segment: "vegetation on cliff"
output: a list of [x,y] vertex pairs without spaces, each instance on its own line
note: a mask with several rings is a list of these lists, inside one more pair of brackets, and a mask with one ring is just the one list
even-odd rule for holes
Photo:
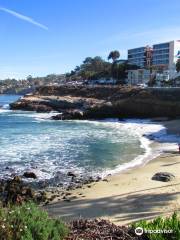
[[147,221],[143,220],[134,224],[132,224],[133,229],[139,228],[143,229],[144,234],[142,235],[147,237],[144,239],[154,240],[179,240],[180,238],[180,219],[177,213],[175,213],[171,216],[166,218],[160,217],[157,218],[151,221]]
[[122,84],[125,83],[125,79],[127,78],[127,70],[130,69],[137,69],[137,66],[128,64],[128,62],[119,60],[120,54],[117,50],[110,52],[109,57],[108,55],[108,60],[112,59],[112,63],[107,61],[103,59],[99,56],[93,57],[95,58],[89,57],[87,57],[80,66],[76,66],[76,68],[69,73],[66,74],[67,79],[72,80],[70,81],[79,80],[93,80],[93,79],[97,80],[103,78],[107,79],[112,78],[117,80],[117,82]]
[[28,203],[20,206],[13,206],[6,208],[0,208],[0,240],[61,240],[65,238],[68,233],[68,228],[61,221],[57,219],[53,219],[49,218],[47,213],[32,203]]

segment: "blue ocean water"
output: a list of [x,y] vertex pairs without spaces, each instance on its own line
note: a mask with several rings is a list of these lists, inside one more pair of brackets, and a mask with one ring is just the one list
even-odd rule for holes
[[[0,177],[7,177],[13,174],[21,174],[27,170],[31,170],[35,171],[39,179],[49,179],[54,177],[60,172],[66,173],[69,171],[74,171],[86,175],[102,175],[115,170],[116,168],[125,166],[133,160],[141,156],[141,161],[148,148],[148,142],[143,145],[142,136],[138,130],[137,125],[108,121],[55,121],[49,120],[49,114],[19,111],[10,111],[7,104],[16,100],[20,96],[0,95],[0,106],[4,106],[0,111]],[[139,129],[143,129],[141,125]]]

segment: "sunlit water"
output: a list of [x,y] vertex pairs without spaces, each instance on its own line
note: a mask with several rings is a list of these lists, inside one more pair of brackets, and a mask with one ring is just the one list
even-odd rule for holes
[[48,119],[49,114],[43,114],[31,112],[15,111],[11,111],[7,109],[9,103],[14,101],[20,96],[14,96],[0,95],[0,105],[5,109],[0,109],[0,177],[7,177],[13,174],[21,174],[27,170],[33,170],[38,175],[38,179],[47,179],[54,178],[58,174],[73,171],[86,175],[105,175],[112,172],[126,168],[132,165],[140,164],[146,158],[151,154],[151,150],[149,146],[150,142],[142,135],[149,129],[155,131],[159,130],[160,126],[153,124],[146,124],[106,121],[53,121]]

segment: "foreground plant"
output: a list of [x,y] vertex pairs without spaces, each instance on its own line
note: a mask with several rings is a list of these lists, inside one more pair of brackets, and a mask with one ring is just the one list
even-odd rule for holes
[[145,221],[143,220],[139,222],[132,225],[133,228],[135,229],[139,227],[143,229],[143,236],[145,236],[148,238],[146,239],[155,240],[180,240],[180,219],[177,213],[174,213],[171,217],[163,218],[164,217],[159,217],[149,222],[150,221]]
[[49,218],[47,213],[39,208],[33,203],[28,203],[21,206],[15,206],[7,208],[0,208],[0,240],[60,240],[64,239],[68,232],[67,228],[61,221],[57,219],[53,219]]

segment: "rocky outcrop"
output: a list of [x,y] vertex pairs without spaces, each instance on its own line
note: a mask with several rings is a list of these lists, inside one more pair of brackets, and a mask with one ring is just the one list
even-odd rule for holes
[[36,179],[37,177],[35,173],[33,172],[24,172],[23,177],[28,178]]
[[42,112],[49,112],[54,111],[58,112],[57,116],[53,116],[52,119],[57,120],[63,120],[78,119],[82,120],[87,119],[122,118],[142,118],[165,117],[174,118],[180,116],[180,89],[157,89],[149,88],[145,89],[125,87],[115,86],[100,86],[96,87],[80,86],[61,86],[57,87],[51,86],[39,87],[32,96],[27,96],[10,105],[11,109],[16,110],[22,110]]
[[35,195],[33,190],[29,187],[24,184],[22,180],[19,176],[15,176],[14,178],[6,181],[1,181],[0,185],[1,185],[0,195],[2,201],[5,206],[9,204],[20,204],[24,202],[25,201],[30,201],[35,199]]

